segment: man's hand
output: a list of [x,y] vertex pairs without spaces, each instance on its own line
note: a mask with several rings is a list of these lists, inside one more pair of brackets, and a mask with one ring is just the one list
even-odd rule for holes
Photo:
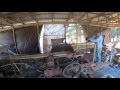
[[89,39],[88,42],[91,42]]
[[89,42],[91,42],[89,38],[87,37],[86,36],[86,41]]
[[90,38],[86,37],[86,41],[87,40]]

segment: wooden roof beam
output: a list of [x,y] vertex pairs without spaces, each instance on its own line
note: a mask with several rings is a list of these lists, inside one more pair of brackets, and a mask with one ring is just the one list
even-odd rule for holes
[[8,22],[12,28],[14,28],[13,24],[7,20],[6,22]]
[[56,13],[52,13],[52,23],[53,21],[55,14]]
[[86,17],[87,12],[86,12],[77,20],[81,20],[85,15]]
[[74,14],[72,11],[72,15],[71,18],[67,19],[66,22],[67,22],[72,19],[73,19],[78,16],[80,16],[78,15],[82,12],[77,13],[79,14]]
[[3,15],[6,17],[12,16],[16,18],[19,17],[26,16],[26,12],[12,12],[14,13],[10,13]]
[[20,16],[19,18],[21,21],[23,25],[25,25],[24,21]]
[[39,23],[37,18],[34,12],[30,12],[26,13],[31,17],[31,19],[36,21],[36,23]]
[[22,23],[21,22],[11,19],[9,19],[9,18],[2,15],[0,15],[0,19],[6,20],[18,23]]
[[73,12],[69,12],[71,13],[69,14],[67,19],[66,22],[67,22],[71,19],[70,16],[73,15]]
[[101,12],[101,13],[93,17],[91,17],[87,19],[81,20],[84,21],[91,20],[92,22],[93,19],[99,17],[97,16],[102,16],[114,14],[112,13],[105,14],[105,12]]
[[2,28],[3,30],[4,28],[1,20],[1,24],[0,24]]

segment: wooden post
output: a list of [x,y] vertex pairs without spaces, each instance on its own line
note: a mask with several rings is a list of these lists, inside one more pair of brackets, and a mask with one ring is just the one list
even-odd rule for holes
[[40,36],[39,29],[39,25],[37,23],[37,31],[38,41],[39,53],[40,51],[40,40],[39,42]]
[[111,34],[112,30],[110,27],[110,42],[111,40],[112,32]]
[[19,54],[17,47],[16,38],[15,34],[15,30],[13,26],[12,32],[13,30],[13,40],[15,45],[16,53]]
[[97,64],[94,63],[94,58],[96,51],[96,44],[94,44],[94,48],[93,59],[91,67],[93,67]]
[[[87,24],[87,28],[86,33],[86,37],[88,37],[88,22]],[[86,57],[87,55],[87,39],[86,41]],[[88,18],[88,12],[87,14],[87,20]]]
[[[88,25],[87,23],[87,28],[86,32],[87,36],[86,37],[88,36]],[[87,39],[86,41],[86,57],[87,55]]]
[[64,24],[65,36],[64,34],[65,42],[66,44],[66,24]]
[[81,44],[80,46],[81,42],[81,31],[79,27],[76,27],[76,35],[77,39],[76,37],[77,41],[77,50],[80,50],[81,48]]

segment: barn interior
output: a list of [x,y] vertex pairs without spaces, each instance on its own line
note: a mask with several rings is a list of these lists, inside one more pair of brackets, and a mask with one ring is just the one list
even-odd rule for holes
[[[0,78],[120,78],[120,45],[119,41],[120,32],[119,28],[120,24],[120,12],[0,12]],[[87,38],[94,36],[96,30],[98,30],[103,37],[102,45],[103,45],[101,54],[102,60],[101,62],[96,64],[94,61],[94,57],[96,50],[96,44],[87,40]],[[113,49],[117,51],[115,53]],[[112,59],[109,58],[112,57]]]

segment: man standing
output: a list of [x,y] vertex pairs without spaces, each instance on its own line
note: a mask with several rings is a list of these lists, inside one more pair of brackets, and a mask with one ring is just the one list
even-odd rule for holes
[[97,29],[95,32],[95,36],[89,39],[88,40],[95,43],[96,45],[96,51],[94,57],[94,61],[95,63],[99,62],[97,63],[101,62],[101,56],[102,46],[103,38],[99,31]]

